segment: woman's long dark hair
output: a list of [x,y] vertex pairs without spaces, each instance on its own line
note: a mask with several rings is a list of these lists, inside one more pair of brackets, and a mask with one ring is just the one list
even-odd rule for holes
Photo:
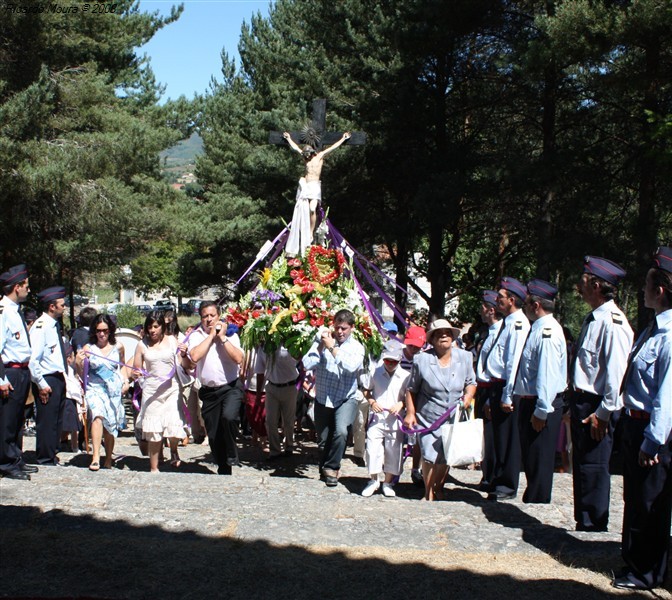
[[116,324],[108,314],[97,314],[89,327],[89,345],[97,345],[97,335],[96,331],[97,327],[100,323],[106,324],[108,328],[108,340],[111,345],[116,345],[116,338],[115,334],[116,330]]
[[148,336],[148,329],[150,325],[154,323],[158,323],[161,328],[162,335],[166,335],[167,326],[162,311],[151,311],[147,316],[144,323],[143,328],[143,337]]

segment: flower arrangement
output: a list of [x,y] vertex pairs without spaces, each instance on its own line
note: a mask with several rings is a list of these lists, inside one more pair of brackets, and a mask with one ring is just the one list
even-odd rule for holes
[[257,289],[240,298],[238,305],[227,308],[226,319],[240,328],[242,345],[247,349],[262,347],[267,354],[272,354],[283,344],[293,356],[299,358],[307,352],[322,327],[331,327],[335,313],[341,309],[346,308],[352,311],[356,320],[353,334],[364,346],[368,355],[378,357],[382,350],[383,341],[377,330],[373,327],[356,288],[341,250],[312,246],[307,249],[305,259],[281,256],[269,267],[262,271]]

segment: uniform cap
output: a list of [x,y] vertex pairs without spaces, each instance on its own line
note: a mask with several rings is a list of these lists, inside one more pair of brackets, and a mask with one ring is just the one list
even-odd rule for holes
[[29,276],[27,269],[25,264],[19,264],[8,269],[8,271],[0,275],[0,284],[4,286],[5,285],[13,285],[18,283],[28,278]]
[[527,283],[527,289],[529,294],[547,300],[554,301],[558,291],[557,287],[546,281],[538,279],[534,279]]
[[527,287],[517,279],[509,277],[503,277],[501,280],[500,287],[517,296],[522,300],[525,300],[527,293]]
[[490,304],[496,307],[497,292],[493,290],[484,290],[482,294],[482,299],[483,303]]
[[655,253],[654,258],[654,264],[659,268],[669,273],[672,273],[672,248],[667,246],[662,246],[657,249],[656,255]]
[[621,280],[627,273],[621,266],[614,262],[605,258],[590,256],[584,257],[584,272],[595,276],[613,285],[618,285]]
[[66,294],[65,287],[61,286],[54,286],[52,287],[46,288],[37,294],[38,300],[42,302],[51,302],[61,298],[65,298]]

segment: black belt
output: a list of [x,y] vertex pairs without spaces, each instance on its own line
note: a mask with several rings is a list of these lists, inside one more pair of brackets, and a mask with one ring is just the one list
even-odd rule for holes
[[521,400],[536,400],[537,398],[537,396],[536,396],[523,395],[519,396]]
[[633,409],[626,409],[626,413],[629,417],[637,420],[641,420],[650,421],[650,413],[644,411]]
[[56,372],[52,373],[49,373],[44,375],[44,377],[54,377],[58,378],[65,379],[65,377],[64,373],[60,372]]
[[28,361],[24,363],[12,362],[8,362],[10,363],[4,363],[4,367],[8,368],[21,369],[28,369],[29,365]]
[[296,379],[280,384],[272,382],[270,380],[267,382],[275,387],[282,388],[295,385],[297,383],[298,379],[297,377]]
[[227,386],[234,387],[238,379],[235,379],[230,382],[216,385],[214,386],[209,386],[203,385],[202,384],[201,389],[212,390],[216,390],[221,388],[222,387]]
[[477,381],[477,388],[488,388],[492,387],[494,382],[492,381],[485,382],[483,381]]
[[491,382],[494,383],[506,383],[506,380],[497,378],[492,377],[494,378],[491,378]]

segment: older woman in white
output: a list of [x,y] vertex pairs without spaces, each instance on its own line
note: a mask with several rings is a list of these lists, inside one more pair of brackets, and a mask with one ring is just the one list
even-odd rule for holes
[[[427,428],[458,403],[462,397],[466,408],[470,405],[476,390],[472,354],[452,346],[459,333],[459,329],[452,327],[446,319],[438,319],[432,323],[427,335],[427,340],[434,348],[416,356],[411,373],[406,394],[406,408],[407,412],[404,423],[407,428]],[[435,430],[418,436],[418,442],[421,448],[423,476],[425,484],[425,500],[442,499],[443,487],[448,471],[442,443],[442,430],[445,424]]]

